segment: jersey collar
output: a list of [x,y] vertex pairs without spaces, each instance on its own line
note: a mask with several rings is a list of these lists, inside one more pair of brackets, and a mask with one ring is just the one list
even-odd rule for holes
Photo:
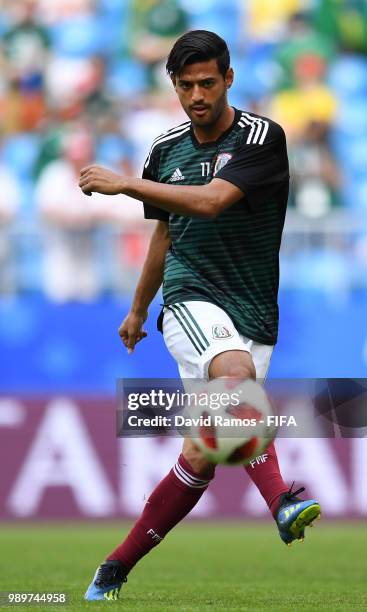
[[233,108],[235,112],[233,121],[230,127],[221,134],[215,141],[211,141],[203,143],[199,143],[195,135],[192,124],[191,123],[190,129],[190,133],[191,139],[193,144],[196,149],[204,149],[212,147],[215,147],[225,139],[233,129],[236,124],[239,120],[241,116],[241,111],[240,111],[234,107]]

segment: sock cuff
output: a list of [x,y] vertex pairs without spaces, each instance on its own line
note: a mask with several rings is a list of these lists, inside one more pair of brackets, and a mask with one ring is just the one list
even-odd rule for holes
[[192,488],[199,489],[206,488],[209,484],[213,476],[209,478],[201,478],[193,471],[191,467],[185,459],[183,455],[181,454],[178,459],[177,463],[174,465],[173,470],[174,473],[177,478],[186,485]]

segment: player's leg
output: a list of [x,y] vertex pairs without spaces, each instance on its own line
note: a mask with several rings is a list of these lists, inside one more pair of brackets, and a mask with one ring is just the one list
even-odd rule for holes
[[[190,512],[200,499],[214,475],[214,467],[202,456],[200,451],[191,440],[185,440],[182,452],[176,464],[158,485],[149,498],[140,517],[124,541],[108,556],[106,561],[99,567],[86,595],[87,599],[115,598],[132,567],[155,546],[163,539],[166,534]],[[256,368],[251,357],[251,340],[247,343],[239,335],[228,316],[219,308],[210,303],[191,302],[183,304],[178,304],[166,310],[163,329],[165,341],[169,350],[178,363],[181,378],[201,378],[205,379],[226,376],[243,379],[256,377]],[[282,481],[274,449],[268,462],[266,472],[269,477],[271,465],[274,471],[269,478],[255,468],[251,477],[269,504],[273,499],[286,494],[287,488]]]
[[[260,345],[240,335],[235,328],[232,321],[224,311],[213,304],[200,302],[188,302],[184,304],[173,305],[166,314],[164,334],[167,346],[180,365],[180,371],[182,376],[210,379],[221,377],[230,377],[242,380],[249,378],[255,379],[260,377],[264,380],[269,365],[273,347]],[[280,497],[288,491],[288,487],[284,482],[280,473],[275,447],[272,443],[267,451],[267,461],[246,468],[250,477],[259,490],[273,514],[277,513]],[[183,455],[193,470],[206,470],[209,465],[193,442],[186,440],[183,449]],[[178,333],[182,334],[177,343]],[[252,351],[255,359],[252,358]]]
[[[163,539],[171,529],[181,521],[197,504],[214,476],[215,467],[202,457],[191,440],[184,440],[182,452],[174,466],[153,491],[147,501],[141,515],[123,542],[109,554],[105,562],[100,565],[93,580],[84,597],[89,600],[117,598],[120,589],[128,574],[135,564]],[[164,318],[164,337],[171,354],[174,346],[174,356],[177,360],[182,378],[202,377],[200,355],[191,340],[172,312],[168,310]],[[186,363],[190,363],[190,369],[185,369]]]
[[[296,495],[304,490],[303,487],[294,492],[293,487],[280,493],[282,486],[282,482],[274,441],[267,448],[261,461],[255,461],[244,468],[263,496],[277,524],[281,538],[288,546],[295,540],[303,541],[305,527],[310,526],[316,518],[320,518],[320,507],[317,501],[313,499],[301,500]],[[266,378],[272,353],[272,347],[253,342],[251,346],[251,354],[256,372],[257,379],[263,382]]]
[[[254,462],[250,465],[245,467],[246,471],[258,489],[274,516],[278,508],[280,496],[288,491],[288,487],[283,480],[280,471],[274,443],[271,443],[266,452],[267,457],[265,462]],[[236,350],[223,352],[215,356],[210,363],[208,370],[209,378],[211,379],[219,377],[232,377],[241,380],[249,378],[256,380],[257,371],[251,353],[244,350],[240,351]]]
[[[109,554],[105,562],[98,569],[95,577],[86,594],[86,599],[99,599],[108,598],[109,594],[117,598],[119,590],[127,575],[137,562],[153,548],[160,543],[170,530],[182,520],[196,505],[207,488],[214,475],[214,467],[205,462],[203,470],[194,470],[186,460],[182,453],[175,465],[157,486],[148,499],[141,515],[123,542]],[[191,451],[187,449],[189,456]]]
[[[198,502],[214,476],[215,467],[206,460],[191,441],[186,439],[181,453],[176,463],[167,475],[157,486],[149,498],[140,517],[123,543],[109,555],[108,560],[119,560],[129,572],[137,562],[141,558],[160,542],[171,529],[187,515]],[[181,378],[195,377],[199,378],[201,374],[201,365],[200,353],[197,349],[199,345],[199,340],[192,341],[191,329],[187,335],[188,324],[181,325],[181,320],[188,316],[186,312],[182,317],[168,307],[164,313],[163,329],[164,339],[168,349],[173,355],[178,364]],[[186,367],[190,363],[190,370]]]
[[[191,322],[192,326],[190,330],[191,335],[195,331],[193,338],[196,344],[200,338],[202,342],[201,348],[206,347],[201,360],[201,378],[211,379],[225,376],[244,380],[248,378],[264,381],[270,364],[273,347],[254,342],[238,334],[231,320],[225,312],[212,304],[196,302],[176,306],[176,315],[186,327]],[[314,499],[300,500],[297,496],[303,489],[294,493],[284,482],[280,470],[275,446],[272,442],[267,449],[265,461],[254,462],[244,468],[263,497],[277,523],[280,536],[287,545],[295,539],[303,540],[305,527],[312,524],[313,520],[320,516],[320,506]],[[187,442],[183,450],[186,460],[194,467],[204,469],[203,459],[199,450],[193,443]],[[173,345],[171,352],[175,350]]]

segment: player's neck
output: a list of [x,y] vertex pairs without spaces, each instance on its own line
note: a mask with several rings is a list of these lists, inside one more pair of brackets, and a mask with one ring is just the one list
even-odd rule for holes
[[208,142],[216,141],[223,133],[231,127],[234,120],[235,110],[231,106],[227,105],[218,119],[215,123],[209,126],[203,127],[193,125],[193,129],[195,136],[197,140],[200,144]]

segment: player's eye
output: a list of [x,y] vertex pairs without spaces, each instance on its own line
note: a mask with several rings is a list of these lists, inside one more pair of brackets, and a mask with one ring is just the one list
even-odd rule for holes
[[214,81],[212,80],[206,80],[204,81],[203,81],[202,85],[204,86],[202,87],[208,88],[212,87],[214,85]]
[[188,82],[180,82],[180,87],[185,90],[189,90],[191,88],[191,84]]

